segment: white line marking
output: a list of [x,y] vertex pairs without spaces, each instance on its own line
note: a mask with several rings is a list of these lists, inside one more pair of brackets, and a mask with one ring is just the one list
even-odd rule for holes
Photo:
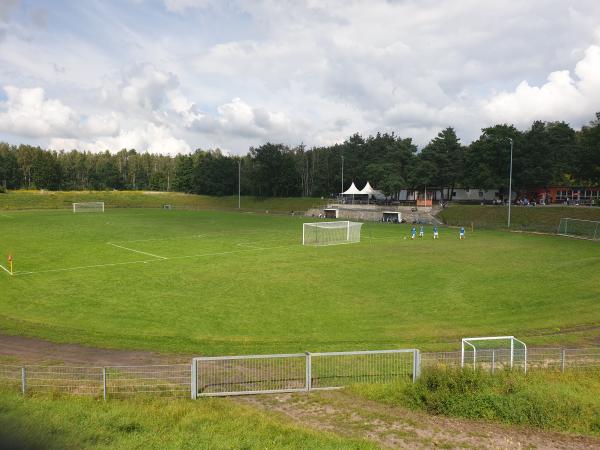
[[13,275],[13,273],[12,273],[5,267],[1,265],[0,264],[0,268],[1,268],[10,275]]
[[202,238],[208,236],[208,234],[198,234],[199,235],[176,236],[178,237],[157,238],[145,239],[133,240],[117,241],[115,242],[124,243],[147,242],[152,241],[157,241],[174,240],[181,239]]
[[9,219],[13,219],[15,218],[11,216],[6,214],[0,214],[0,217],[3,217]]
[[168,258],[150,253],[122,246],[112,243],[107,243],[107,244],[112,246],[131,251],[137,253],[142,254],[156,258],[163,259],[168,259]]
[[126,262],[101,264],[84,266],[80,266],[65,268],[54,269],[50,269],[38,271],[31,271],[23,272],[19,271],[14,273],[15,276],[54,272],[70,271],[86,269],[107,267],[123,265],[136,264],[146,263],[150,262],[161,261],[161,260],[156,259],[154,260],[143,260]]

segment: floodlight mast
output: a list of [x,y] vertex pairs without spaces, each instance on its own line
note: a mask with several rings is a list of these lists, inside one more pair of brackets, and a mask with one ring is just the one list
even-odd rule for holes
[[510,142],[510,158],[509,181],[509,189],[508,196],[509,194],[508,215],[508,219],[507,228],[510,228],[511,224],[511,214],[512,192],[512,182],[513,160],[513,140],[512,138],[508,138]]
[[[510,143],[510,155],[509,178],[508,201],[508,211],[507,224],[507,228],[510,228],[511,224],[511,214],[512,192],[512,183],[513,161],[513,149],[514,143],[513,138],[507,137]],[[488,140],[495,140],[493,136],[489,135],[484,135],[484,138]]]

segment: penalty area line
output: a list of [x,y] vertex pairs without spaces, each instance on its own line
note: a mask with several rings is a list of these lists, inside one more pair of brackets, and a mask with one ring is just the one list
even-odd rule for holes
[[87,269],[95,268],[99,268],[124,265],[137,264],[155,262],[158,260],[146,260],[132,261],[117,263],[98,264],[96,265],[80,266],[65,268],[54,269],[50,269],[38,271],[15,272],[14,276],[28,275],[35,274],[55,272],[71,271]]
[[126,247],[112,243],[107,243],[107,244],[112,246],[130,251],[140,254],[141,254],[164,260],[168,259],[168,258],[150,253]]

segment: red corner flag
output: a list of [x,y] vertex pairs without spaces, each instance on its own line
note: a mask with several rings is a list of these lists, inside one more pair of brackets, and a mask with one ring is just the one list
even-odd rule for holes
[[9,254],[8,257],[8,263],[11,276],[13,273],[13,259],[12,254]]
[[12,254],[11,256],[9,253],[8,258],[8,262],[12,262],[13,260]]

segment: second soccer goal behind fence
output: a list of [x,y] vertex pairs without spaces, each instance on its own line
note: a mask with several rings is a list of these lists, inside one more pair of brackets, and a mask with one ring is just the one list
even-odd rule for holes
[[87,212],[104,212],[105,208],[104,206],[104,202],[82,202],[78,203],[72,203],[74,213]]
[[585,220],[569,218],[561,218],[558,229],[558,234],[563,236],[574,237],[583,239],[600,240],[600,221]]
[[303,245],[331,245],[351,243],[355,243],[360,242],[362,223],[358,222],[342,221],[337,221],[333,222],[303,223]]

